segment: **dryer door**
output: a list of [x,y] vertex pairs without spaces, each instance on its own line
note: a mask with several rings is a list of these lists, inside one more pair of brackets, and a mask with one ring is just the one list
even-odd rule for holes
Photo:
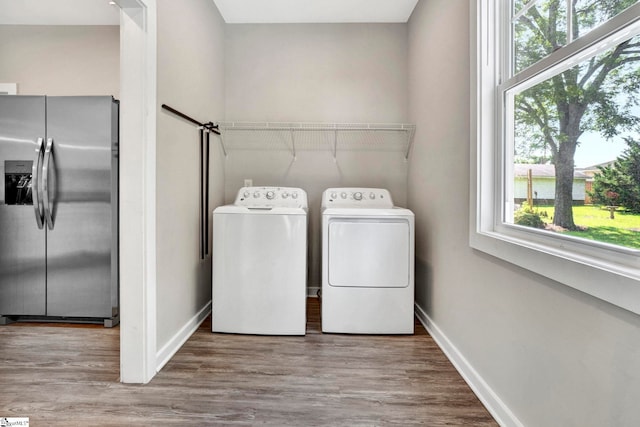
[[328,227],[328,277],[330,286],[339,287],[399,288],[410,286],[410,225],[408,221],[403,219],[336,219],[330,220]]

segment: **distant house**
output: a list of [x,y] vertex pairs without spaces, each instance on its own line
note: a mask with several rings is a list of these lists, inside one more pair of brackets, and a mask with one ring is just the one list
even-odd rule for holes
[[[553,204],[555,199],[555,166],[550,164],[514,164],[514,203],[521,203],[527,200],[527,184],[528,170],[532,171],[533,200],[535,205],[546,204]],[[585,204],[587,175],[581,171],[575,169],[574,173],[573,190],[573,204],[578,205]]]
[[593,178],[595,175],[600,173],[600,168],[602,167],[606,167],[611,166],[615,164],[616,160],[612,160],[610,161],[582,168],[577,168],[576,170],[581,172],[586,175],[587,175],[588,178]]
[[600,174],[600,167],[604,167],[611,166],[615,163],[615,159],[610,161],[606,162],[582,168],[575,169],[588,176],[585,183],[585,204],[591,204],[592,202],[589,192],[592,191],[593,183],[595,175]]

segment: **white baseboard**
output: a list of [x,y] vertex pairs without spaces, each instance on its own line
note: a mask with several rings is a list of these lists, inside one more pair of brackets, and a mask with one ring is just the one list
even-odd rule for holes
[[212,304],[210,300],[198,313],[194,316],[170,339],[168,343],[159,350],[156,355],[156,372],[159,372],[198,328],[211,312]]
[[501,399],[490,387],[462,354],[419,305],[415,303],[415,314],[437,344],[445,354],[462,377],[500,426],[507,427],[525,427]]

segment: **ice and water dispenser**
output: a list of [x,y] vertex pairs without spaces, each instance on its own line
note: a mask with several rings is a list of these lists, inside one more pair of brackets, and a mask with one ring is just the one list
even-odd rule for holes
[[32,171],[33,161],[24,161],[8,160],[4,162],[5,175],[4,173],[5,204],[10,205],[33,205],[32,190]]

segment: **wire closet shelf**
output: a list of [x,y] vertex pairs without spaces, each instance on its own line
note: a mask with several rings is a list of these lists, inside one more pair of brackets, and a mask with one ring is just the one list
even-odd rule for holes
[[412,145],[415,132],[415,125],[407,124],[324,123],[246,122],[219,122],[222,146],[226,156],[229,151],[242,150],[288,150],[295,159],[298,152],[303,151],[331,151],[334,159],[339,151],[381,151],[402,152],[407,161]]

